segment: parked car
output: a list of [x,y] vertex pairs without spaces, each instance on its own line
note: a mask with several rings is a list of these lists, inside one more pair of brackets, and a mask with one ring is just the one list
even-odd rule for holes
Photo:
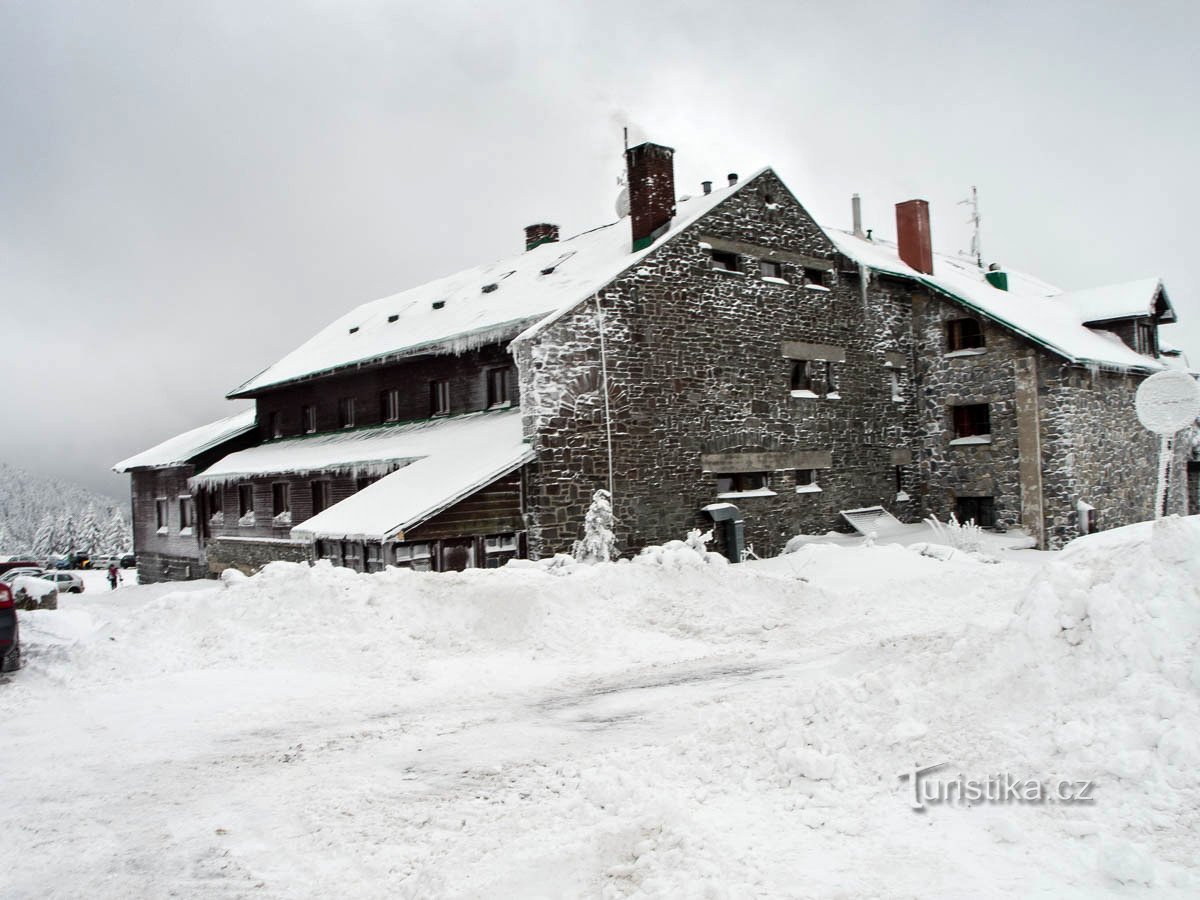
[[90,553],[79,552],[70,555],[70,567],[74,569],[86,569],[91,568]]
[[120,564],[120,568],[132,568],[136,567],[136,556],[132,553],[128,553],[121,557]]
[[53,572],[47,572],[38,577],[55,583],[60,593],[72,593],[76,594],[83,593],[85,589],[85,582],[79,575],[69,572],[57,571]]
[[0,583],[0,672],[13,672],[21,667],[21,651],[19,639],[19,630],[17,614],[12,589],[6,584]]
[[35,560],[18,557],[12,557],[7,560],[0,563],[0,574],[4,573],[11,570],[21,568],[39,568],[38,564]]
[[14,582],[16,578],[25,576],[40,577],[44,575],[44,570],[33,565],[10,569],[0,574],[0,582],[7,584],[11,586]]

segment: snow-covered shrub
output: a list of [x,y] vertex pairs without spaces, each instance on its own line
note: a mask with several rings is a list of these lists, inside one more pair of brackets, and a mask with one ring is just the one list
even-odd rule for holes
[[982,528],[969,519],[966,523],[960,523],[953,512],[946,523],[941,522],[933,515],[924,520],[933,531],[937,542],[965,552],[980,552],[983,548],[983,535]]
[[661,545],[646,546],[634,560],[638,564],[663,566],[677,568],[700,565],[723,565],[729,562],[724,556],[707,550],[707,545],[711,540],[713,535],[712,531],[702,532],[696,528],[688,533],[686,540],[674,540]]
[[601,488],[594,493],[592,501],[585,518],[583,538],[574,544],[573,557],[580,562],[589,563],[610,562],[616,554],[615,537],[613,530],[614,520],[610,492]]

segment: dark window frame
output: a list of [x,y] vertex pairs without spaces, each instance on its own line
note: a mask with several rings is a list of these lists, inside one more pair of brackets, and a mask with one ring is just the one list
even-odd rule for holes
[[301,418],[303,433],[308,434],[316,433],[317,429],[316,407],[313,405],[303,405],[301,412]]
[[741,261],[739,254],[729,251],[714,249],[710,249],[710,265],[712,269],[717,271],[742,272]]
[[243,483],[238,485],[239,518],[255,513],[254,491],[254,487],[252,483]]
[[161,530],[169,527],[169,500],[165,497],[161,497],[155,499],[156,519],[156,529]]
[[965,524],[972,521],[981,528],[992,528],[996,525],[995,504],[995,498],[991,496],[963,497],[956,497],[955,516],[961,524]]
[[825,270],[806,266],[803,270],[805,285],[809,284],[823,287],[825,286],[826,274]]
[[487,408],[493,408],[507,405],[511,402],[509,397],[511,373],[511,367],[498,367],[487,370],[485,377],[486,385]]
[[450,396],[450,383],[448,379],[435,379],[430,382],[431,417],[449,415],[451,407]]
[[951,407],[952,424],[955,438],[982,437],[991,435],[990,403],[985,403],[958,404]]
[[329,480],[320,479],[310,482],[310,488],[312,515],[314,516],[329,508],[331,496],[331,483]]
[[783,280],[784,276],[783,264],[777,260],[759,259],[759,271],[761,277],[768,277]]
[[720,473],[716,475],[717,487],[717,494],[745,493],[758,490],[770,490],[769,483],[769,472],[736,472],[734,473]]
[[355,427],[356,413],[356,405],[354,397],[344,397],[338,399],[338,423],[340,429],[350,429]]
[[282,416],[279,411],[275,410],[268,413],[267,430],[269,439],[277,439],[283,436]]
[[400,418],[400,392],[398,388],[389,388],[380,392],[380,421],[386,423],[398,422]]
[[813,394],[813,371],[812,360],[792,360],[790,383],[792,391],[807,391]]
[[945,324],[947,348],[947,352],[956,352],[965,350],[984,349],[986,344],[982,323],[977,319],[969,317],[960,318],[947,320]]
[[291,512],[291,486],[289,482],[272,482],[272,504],[273,516],[278,516]]
[[179,529],[181,531],[188,528],[193,528],[195,523],[195,515],[194,502],[192,496],[179,496],[177,504],[180,522]]

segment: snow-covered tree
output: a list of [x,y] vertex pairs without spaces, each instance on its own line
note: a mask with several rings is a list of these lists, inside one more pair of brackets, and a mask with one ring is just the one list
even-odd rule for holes
[[595,493],[585,518],[583,538],[575,543],[573,556],[580,562],[591,563],[611,561],[616,554],[615,535],[613,531],[614,519],[610,492],[600,488]]
[[65,520],[62,524],[60,535],[60,553],[73,554],[78,550],[79,541],[78,528],[73,515],[68,514]]
[[92,554],[97,554],[101,552],[101,546],[103,538],[103,533],[99,523],[96,509],[93,505],[89,505],[86,511],[79,530],[79,549],[84,552]]
[[39,559],[47,558],[55,553],[53,519],[49,517],[44,517],[35,534],[32,548],[34,555]]
[[120,510],[114,507],[110,518],[104,529],[104,533],[102,541],[103,553],[107,555],[118,555],[127,552],[131,545],[128,526]]

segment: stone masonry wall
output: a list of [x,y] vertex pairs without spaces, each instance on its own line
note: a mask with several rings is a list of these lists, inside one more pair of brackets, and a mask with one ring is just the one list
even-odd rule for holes
[[271,561],[309,562],[313,561],[313,547],[311,543],[298,541],[237,539],[216,537],[207,545],[208,574],[215,576],[227,568],[235,568],[248,575],[254,573]]
[[[735,498],[745,517],[747,539],[760,555],[778,553],[791,535],[840,527],[837,510],[880,503],[894,508],[896,493],[895,451],[913,446],[912,390],[905,373],[901,401],[894,401],[887,360],[912,359],[905,301],[869,286],[866,304],[857,270],[840,260],[830,242],[770,170],[749,183],[679,235],[658,248],[592,298],[527,341],[515,344],[526,433],[539,455],[527,483],[531,555],[567,550],[579,535],[592,491],[608,484],[609,472],[597,307],[602,311],[611,410],[614,501],[619,546],[627,553],[647,544],[683,537],[689,528],[711,526],[700,507],[718,501],[715,473],[702,471],[704,454],[828,452],[832,466],[817,473],[821,492],[797,493],[792,470],[770,473],[771,496]],[[825,345],[844,351],[844,362],[834,363],[839,399],[829,398],[823,364],[817,364],[816,398],[791,396],[791,360],[783,357],[783,341]],[[743,274],[713,270],[710,256],[714,242],[738,250]],[[782,282],[760,276],[759,258],[782,261]],[[805,284],[805,268],[823,270],[826,288]]]
[[[1143,376],[1097,371],[1065,365],[1043,367],[1040,393],[1042,402],[1044,477],[1048,542],[1053,549],[1080,535],[1076,502],[1083,500],[1096,508],[1098,528],[1105,530],[1153,518],[1158,474],[1159,438],[1145,430],[1137,420],[1133,400]],[[1177,441],[1167,511],[1187,515],[1185,441]]]

